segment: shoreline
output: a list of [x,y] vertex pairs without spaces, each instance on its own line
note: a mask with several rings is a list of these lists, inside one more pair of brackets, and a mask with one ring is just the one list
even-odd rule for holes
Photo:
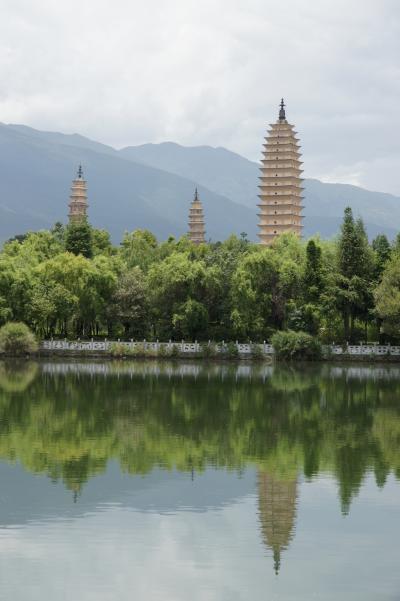
[[302,363],[315,364],[319,363],[328,364],[346,363],[377,364],[400,364],[400,355],[384,355],[372,354],[365,355],[345,354],[325,356],[319,359],[308,360],[303,358],[294,359],[289,361],[275,359],[274,354],[266,354],[261,357],[252,357],[247,354],[240,354],[236,356],[205,356],[198,353],[190,353],[186,352],[171,356],[137,353],[139,354],[125,354],[115,355],[106,351],[86,350],[79,349],[69,350],[57,349],[47,350],[42,349],[36,352],[28,354],[22,354],[0,353],[0,361],[12,359],[25,360],[56,359],[69,359],[73,361],[77,359],[90,359],[106,361],[145,361],[154,362],[158,361],[167,362],[183,362],[187,361],[195,363],[223,363],[272,364],[297,364]]

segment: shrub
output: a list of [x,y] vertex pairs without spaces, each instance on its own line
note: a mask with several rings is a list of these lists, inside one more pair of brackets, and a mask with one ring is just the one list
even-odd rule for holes
[[135,346],[132,350],[132,355],[135,357],[144,357],[146,354],[145,344],[142,342],[138,343],[137,342]]
[[320,342],[310,335],[304,332],[296,332],[289,330],[277,332],[272,336],[271,342],[274,348],[276,357],[279,359],[288,360],[311,360],[320,358],[322,355],[322,348]]
[[231,359],[235,359],[239,357],[239,351],[237,345],[233,342],[229,342],[226,346],[226,347],[225,351],[227,356]]
[[0,328],[0,352],[15,355],[28,354],[37,351],[38,347],[35,336],[26,324],[19,322],[9,322]]
[[265,358],[264,355],[263,347],[259,344],[252,344],[251,347],[251,355],[252,359],[258,360],[262,360]]
[[214,343],[210,342],[201,346],[201,356],[207,359],[215,357],[217,353],[216,345]]
[[145,347],[143,344],[143,355],[144,357],[154,359],[158,357],[159,355],[159,350],[157,350],[151,346]]
[[114,357],[123,357],[127,355],[128,350],[126,346],[120,343],[113,343],[110,348],[110,354]]
[[156,355],[160,358],[164,358],[168,356],[167,349],[167,348],[165,345],[161,344],[158,349],[158,354]]
[[180,355],[180,351],[178,345],[176,345],[174,344],[169,351],[169,356],[172,358],[178,358]]

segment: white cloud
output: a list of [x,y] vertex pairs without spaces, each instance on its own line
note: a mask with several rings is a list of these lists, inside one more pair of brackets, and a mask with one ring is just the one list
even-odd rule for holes
[[[190,145],[201,144],[222,145],[255,159],[259,158],[266,124],[275,119],[280,95],[287,97],[289,119],[296,123],[303,144],[306,175],[313,176],[323,173],[330,179],[352,171],[354,165],[362,164],[359,183],[383,190],[400,193],[400,182],[397,177],[400,161],[397,138],[400,121],[399,97],[400,93],[400,6],[396,0],[287,0],[280,2],[273,0],[149,0],[145,3],[140,0],[70,0],[67,4],[45,0],[2,0],[0,28],[0,121],[20,122],[39,128],[80,133],[116,146],[168,139]],[[393,172],[385,168],[388,158],[394,166]]]

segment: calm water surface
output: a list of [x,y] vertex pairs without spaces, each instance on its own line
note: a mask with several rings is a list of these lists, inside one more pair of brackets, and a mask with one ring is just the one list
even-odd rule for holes
[[15,601],[122,601],[141,599],[152,601],[319,600],[400,601],[400,367],[333,366],[281,367],[267,366],[211,366],[176,363],[0,363],[0,599]]

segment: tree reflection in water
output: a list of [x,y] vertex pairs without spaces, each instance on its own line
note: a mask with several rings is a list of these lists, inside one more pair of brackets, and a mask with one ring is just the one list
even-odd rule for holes
[[241,471],[248,466],[256,467],[258,475],[259,516],[262,539],[274,555],[275,569],[279,570],[281,552],[288,547],[294,534],[298,495],[297,488],[300,476],[310,479],[326,472],[337,479],[342,513],[346,514],[366,475],[373,472],[378,486],[383,486],[390,472],[400,479],[400,370],[396,367],[315,365],[304,367],[218,365],[144,362],[76,363],[0,363],[0,459],[20,462],[27,471],[46,474],[54,480],[62,480],[77,500],[85,483],[92,476],[105,470],[110,459],[118,460],[122,470],[131,474],[145,474],[157,467],[180,470],[195,474],[211,466]]

